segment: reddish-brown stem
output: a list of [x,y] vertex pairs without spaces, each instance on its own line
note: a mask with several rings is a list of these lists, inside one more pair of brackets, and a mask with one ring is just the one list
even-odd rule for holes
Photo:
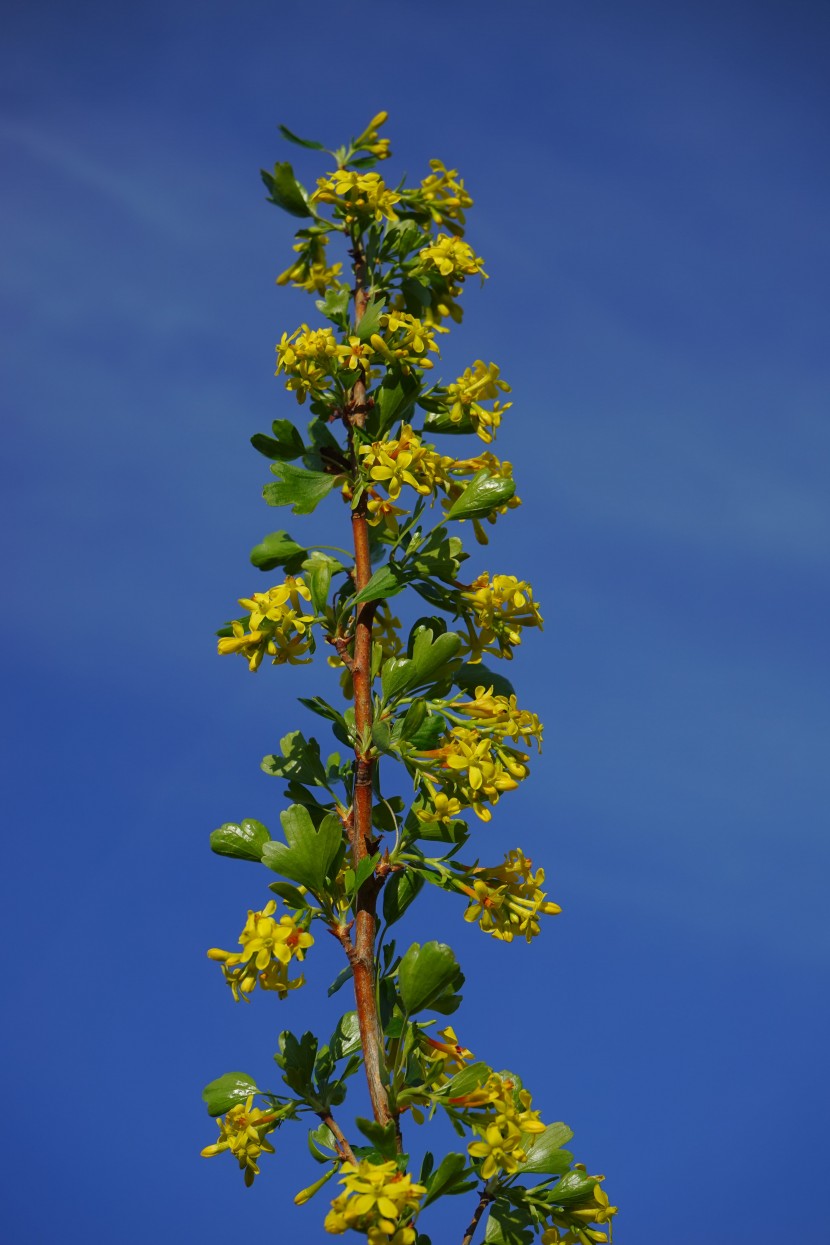
[[357,1161],[349,1143],[339,1126],[336,1122],[331,1114],[321,1110],[318,1114],[322,1122],[328,1127],[334,1138],[337,1151],[340,1158],[357,1166]]
[[474,1236],[479,1223],[484,1212],[492,1200],[492,1196],[485,1189],[481,1194],[480,1199],[470,1223],[468,1226],[462,1241],[462,1245],[471,1245]]
[[[375,971],[376,903],[379,887],[378,879],[371,875],[361,886],[355,901],[354,943],[347,937],[366,1076],[375,1121],[384,1126],[392,1121],[383,1072],[382,1041],[377,1005]],[[352,665],[356,735],[353,810],[350,841],[353,869],[357,869],[362,860],[373,852],[375,843],[372,826],[372,789],[374,760],[371,754],[372,702],[372,626],[377,603],[368,601],[358,607],[355,623]],[[354,583],[358,594],[367,586],[372,573],[365,494],[351,511],[355,560]],[[355,282],[354,299],[356,324],[362,319],[366,306],[366,263],[360,242],[356,239],[353,250]],[[363,428],[366,415],[366,387],[362,378],[356,382],[352,395],[350,421],[353,427]],[[356,455],[352,451],[352,465],[356,469]]]

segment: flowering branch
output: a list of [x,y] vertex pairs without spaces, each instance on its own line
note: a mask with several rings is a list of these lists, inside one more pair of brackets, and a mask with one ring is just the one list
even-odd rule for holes
[[[451,947],[434,940],[402,944],[388,935],[428,885],[441,889],[483,933],[507,943],[533,940],[560,908],[544,891],[545,873],[515,846],[494,866],[462,851],[475,830],[530,773],[531,747],[541,750],[542,726],[534,712],[519,706],[512,683],[485,662],[512,659],[526,631],[543,625],[531,584],[502,571],[461,571],[470,556],[460,532],[487,546],[487,529],[517,506],[512,466],[490,450],[510,405],[498,365],[478,359],[451,381],[432,380],[441,336],[462,321],[461,299],[469,277],[487,278],[482,259],[463,238],[471,197],[456,172],[434,159],[420,184],[389,186],[373,168],[391,155],[381,113],[348,145],[329,153],[335,166],[309,193],[286,161],[263,175],[272,203],[299,219],[293,263],[277,279],[316,296],[324,324],[283,333],[277,345],[277,376],[311,417],[306,429],[283,417],[251,440],[277,478],[262,489],[266,503],[308,515],[335,492],[349,508],[353,547],[300,543],[283,530],[268,533],[250,554],[254,568],[283,576],[269,588],[239,599],[243,613],[219,631],[219,653],[241,655],[255,673],[269,657],[273,665],[309,665],[322,639],[340,679],[341,707],[318,695],[301,700],[347,752],[323,752],[316,738],[291,730],[261,768],[283,783],[282,838],[252,817],[224,824],[210,836],[214,852],[267,866],[273,898],[248,914],[234,950],[210,949],[236,1002],[250,1002],[264,992],[284,1001],[305,985],[304,964],[321,921],[348,960],[329,992],[352,978],[355,1007],[342,1015],[328,1041],[284,1029],[275,1058],[286,1092],[275,1093],[244,1072],[226,1073],[205,1087],[204,1098],[220,1132],[205,1157],[231,1152],[251,1185],[276,1129],[312,1115],[321,1122],[307,1134],[310,1154],[326,1171],[294,1197],[302,1207],[335,1177],[339,1185],[323,1224],[330,1235],[354,1230],[372,1245],[430,1245],[415,1221],[438,1198],[483,1190],[461,1245],[468,1245],[487,1214],[489,1239],[569,1245],[607,1241],[615,1212],[597,1177],[573,1161],[566,1124],[544,1122],[518,1077],[476,1059],[450,1026],[434,1026],[459,1008],[464,977]],[[415,1180],[399,1122],[407,1115],[407,1140],[438,1111],[464,1139],[463,1152],[425,1153]],[[355,1117],[351,1143],[333,1117],[362,1069],[373,1118]],[[403,591],[418,597],[420,614],[407,633],[392,606]],[[409,800],[381,788],[392,765],[412,784]],[[338,240],[350,258],[349,281],[327,251]],[[475,437],[487,448],[452,456],[458,437]],[[308,151],[327,150],[282,128],[284,137]]]

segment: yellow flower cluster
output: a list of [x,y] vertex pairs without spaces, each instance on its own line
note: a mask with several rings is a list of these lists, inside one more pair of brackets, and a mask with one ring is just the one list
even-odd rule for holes
[[218,654],[240,653],[248,660],[250,669],[253,673],[259,668],[266,654],[271,656],[274,664],[305,664],[312,659],[305,655],[313,649],[313,638],[308,626],[314,621],[314,614],[302,613],[302,600],[310,601],[312,595],[301,577],[288,576],[283,583],[263,593],[254,593],[252,598],[239,598],[239,604],[250,611],[249,632],[240,620],[232,622],[233,636],[220,638],[218,644]]
[[383,160],[391,157],[390,140],[379,138],[377,131],[388,119],[387,111],[381,111],[373,117],[366,129],[354,143],[354,150],[367,151],[375,155],[377,159]]
[[[450,420],[455,423],[471,422],[479,438],[487,444],[491,443],[500,424],[502,415],[512,406],[510,402],[503,404],[498,401],[499,392],[510,392],[510,386],[500,379],[500,370],[495,363],[486,364],[478,359],[471,368],[467,368],[456,381],[447,385],[447,396]],[[488,409],[481,404],[485,401],[493,401],[492,409]]]
[[401,196],[388,188],[382,178],[375,172],[362,173],[342,169],[318,180],[318,188],[311,197],[311,203],[327,203],[342,214],[346,224],[386,218],[393,221],[398,219],[394,209]]
[[325,249],[328,244],[328,238],[316,234],[310,241],[302,239],[293,246],[294,250],[300,254],[300,259],[276,278],[276,284],[281,286],[290,283],[308,292],[324,294],[326,290],[335,284],[342,269],[342,262],[337,262],[331,266],[327,266]]
[[493,1073],[481,1088],[468,1095],[450,1100],[451,1105],[466,1110],[481,1110],[481,1117],[474,1119],[473,1126],[480,1139],[468,1144],[468,1152],[472,1158],[481,1160],[480,1175],[485,1182],[498,1173],[515,1174],[526,1156],[526,1140],[530,1135],[544,1132],[545,1126],[539,1118],[539,1112],[531,1109],[532,1098],[528,1090],[518,1090],[512,1080]]
[[521,849],[515,849],[505,855],[504,865],[491,869],[478,869],[473,872],[483,875],[474,879],[471,886],[460,884],[460,889],[470,897],[471,902],[465,913],[465,920],[469,922],[477,921],[483,931],[502,941],[511,942],[517,936],[523,936],[528,943],[540,932],[539,915],[554,915],[562,912],[558,904],[547,901],[541,888],[545,875],[543,869],[532,872],[532,861],[525,857]]
[[351,1228],[366,1236],[369,1245],[415,1245],[416,1233],[410,1222],[418,1212],[420,1199],[426,1192],[425,1186],[413,1183],[409,1174],[401,1173],[393,1161],[375,1164],[367,1160],[362,1160],[357,1164],[346,1162],[341,1169],[343,1176],[341,1182],[347,1190],[334,1199],[324,1224],[326,1231],[331,1234],[342,1234]]
[[468,631],[465,643],[471,663],[480,661],[484,653],[491,653],[503,658],[512,659],[514,647],[520,643],[522,630],[531,627],[542,627],[543,622],[537,602],[533,600],[532,589],[527,582],[508,575],[490,575],[485,571],[475,579],[467,590],[460,594],[466,610],[465,621]]
[[287,912],[277,921],[272,918],[277,906],[272,899],[262,911],[249,911],[245,926],[238,940],[242,948],[241,952],[230,952],[213,947],[207,953],[209,958],[221,963],[224,976],[232,991],[235,1000],[248,999],[258,983],[262,989],[276,991],[281,999],[304,983],[304,977],[288,979],[288,968],[292,959],[303,960],[306,951],[314,942],[305,923]]
[[[618,1207],[610,1205],[610,1199],[600,1185],[605,1176],[595,1176],[597,1183],[590,1193],[553,1214],[551,1224],[541,1235],[541,1245],[586,1245],[586,1242],[599,1244],[609,1241],[611,1237],[613,1216],[618,1213]],[[609,1225],[609,1233],[590,1227],[593,1223]],[[576,1164],[577,1170],[583,1166]],[[555,1198],[555,1186],[552,1194]]]
[[465,223],[465,210],[472,206],[473,200],[465,188],[462,180],[458,180],[457,169],[448,170],[440,160],[434,159],[430,161],[431,173],[421,183],[421,194],[435,223],[447,227],[452,233],[462,234]]
[[298,402],[303,403],[307,395],[318,396],[326,391],[329,380],[340,366],[345,348],[338,343],[331,328],[311,329],[306,323],[291,334],[284,333],[276,348],[277,354],[276,376],[283,372],[286,377],[286,388],[296,394]]
[[379,323],[384,334],[371,334],[370,339],[372,347],[386,362],[408,373],[412,365],[429,370],[435,365],[427,356],[429,352],[438,353],[433,331],[415,316],[402,311],[392,311],[381,315]]
[[216,1143],[206,1146],[201,1152],[201,1157],[211,1157],[228,1150],[237,1158],[240,1167],[244,1172],[244,1183],[250,1187],[260,1171],[257,1160],[261,1152],[274,1154],[274,1148],[266,1139],[265,1134],[276,1128],[276,1116],[253,1107],[253,1096],[249,1096],[244,1104],[240,1103],[229,1109],[224,1119],[218,1117],[219,1139]]
[[483,268],[483,259],[475,253],[470,245],[459,238],[440,233],[434,242],[418,252],[424,269],[435,268],[445,279],[463,281],[466,276],[478,274],[483,278],[488,277]]
[[[453,461],[437,453],[431,446],[423,445],[419,437],[408,424],[403,424],[399,438],[381,441],[360,447],[363,469],[375,483],[384,488],[391,500],[398,499],[403,485],[407,485],[423,496],[434,494],[438,487],[448,483],[447,467]],[[372,523],[380,523],[382,515],[369,502],[369,509]]]
[[[486,804],[495,805],[503,791],[516,789],[518,782],[528,775],[527,755],[507,746],[474,728],[455,726],[449,732],[440,748],[415,754],[434,807],[422,810],[417,814],[422,821],[446,820],[464,808],[471,808],[482,821],[490,821],[491,813]],[[441,805],[447,815],[438,817],[439,797],[442,793],[447,798]]]
[[482,722],[493,735],[529,745],[535,741],[540,752],[543,727],[537,715],[530,711],[518,709],[515,693],[508,696],[494,694],[493,688],[480,685],[475,688],[475,699],[465,702],[452,702],[453,711]]

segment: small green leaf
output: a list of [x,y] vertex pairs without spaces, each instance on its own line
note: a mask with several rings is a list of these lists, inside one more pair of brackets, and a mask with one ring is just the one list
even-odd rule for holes
[[482,469],[472,479],[470,483],[448,511],[447,518],[460,520],[486,517],[495,509],[507,502],[515,494],[515,482],[511,479],[498,476],[491,476],[486,469]]
[[327,993],[329,997],[338,992],[346,982],[350,980],[353,974],[351,966],[347,965],[339,972],[328,988]]
[[454,954],[449,946],[433,941],[421,945],[414,943],[403,957],[398,969],[398,982],[401,998],[407,1015],[413,1015],[428,1008],[442,1011],[450,999],[455,997],[464,979]]
[[380,325],[380,318],[384,311],[385,299],[375,299],[368,304],[359,323],[356,327],[355,332],[361,342],[368,341],[371,335],[378,332]]
[[443,717],[437,713],[428,715],[415,732],[409,737],[408,742],[410,746],[418,751],[425,752],[430,751],[437,747],[439,742],[446,732],[446,723]]
[[467,1157],[457,1153],[449,1153],[444,1158],[438,1167],[426,1181],[427,1193],[422,1203],[424,1207],[435,1201],[440,1196],[464,1193],[475,1187],[477,1182],[474,1176],[472,1180],[468,1179],[473,1174],[467,1166]]
[[305,148],[321,151],[325,150],[324,146],[318,142],[301,138],[289,130],[286,126],[279,124],[278,128],[283,137],[288,141]]
[[295,177],[290,162],[278,162],[274,167],[273,175],[261,169],[262,179],[270,193],[269,197],[270,201],[292,215],[298,217],[307,217],[313,215],[307,203],[307,194]]
[[418,382],[412,377],[403,376],[394,380],[389,376],[374,393],[375,403],[370,422],[374,434],[382,436],[391,429],[394,424],[411,416],[419,390]]
[[593,1190],[598,1182],[595,1178],[580,1170],[572,1170],[561,1177],[550,1192],[550,1196],[553,1201],[560,1204],[567,1205],[584,1197]]
[[392,563],[388,563],[374,572],[366,586],[354,597],[354,603],[359,604],[375,600],[384,599],[398,594],[405,588],[407,581],[405,573]]
[[394,1121],[383,1127],[375,1121],[356,1116],[355,1122],[358,1128],[384,1159],[397,1159],[397,1154]]
[[341,1060],[361,1049],[361,1043],[360,1030],[357,1012],[353,1010],[344,1014],[340,1019],[329,1043],[330,1048],[335,1060]]
[[381,718],[372,723],[371,736],[373,745],[381,752],[385,753],[389,751],[392,743],[392,733],[389,724]]
[[308,551],[294,541],[286,531],[278,531],[269,534],[251,551],[250,560],[253,565],[262,571],[269,571],[283,566],[291,573],[295,573]]
[[209,1114],[214,1117],[223,1114],[238,1103],[246,1101],[248,1097],[259,1092],[255,1081],[249,1075],[239,1072],[230,1072],[209,1083],[202,1092],[202,1097],[206,1104]]
[[397,733],[400,740],[408,740],[417,732],[427,716],[427,702],[423,699],[416,699],[409,707],[399,725]]
[[446,632],[433,641],[432,632],[428,630],[418,632],[414,642],[412,659],[417,667],[417,685],[428,683],[457,653],[461,644],[461,637],[454,632]]
[[337,286],[328,289],[324,298],[315,301],[318,311],[343,331],[348,327],[348,312],[351,294],[348,286]]
[[492,1068],[481,1060],[469,1065],[454,1075],[448,1083],[440,1090],[441,1096],[452,1100],[460,1098],[472,1093],[482,1085],[492,1073]]
[[325,892],[328,875],[344,849],[342,825],[336,814],[326,815],[316,830],[306,807],[292,803],[280,816],[287,843],[272,840],[263,847],[262,860],[269,868],[306,887],[319,896]]
[[279,483],[265,484],[263,491],[263,497],[268,505],[275,506],[291,505],[295,514],[310,514],[336,484],[336,477],[325,472],[313,471],[295,467],[286,461],[272,464],[272,472],[280,477]]
[[273,437],[258,433],[251,438],[252,445],[265,456],[272,459],[295,459],[301,456],[305,451],[305,445],[296,427],[288,420],[275,420],[272,425]]
[[418,671],[415,661],[408,659],[390,658],[384,665],[381,675],[381,684],[384,702],[388,702],[398,696],[417,680]]
[[388,926],[399,920],[423,888],[424,880],[422,874],[410,866],[403,870],[392,874],[387,881],[383,893],[383,918]]
[[260,863],[262,858],[262,848],[271,838],[269,831],[259,821],[252,819],[244,819],[239,823],[227,823],[210,833],[210,847],[216,854]]
[[561,1174],[567,1171],[573,1159],[572,1154],[562,1148],[573,1136],[572,1131],[563,1123],[559,1122],[548,1125],[543,1133],[534,1135],[525,1160],[522,1164],[522,1173],[549,1174]]

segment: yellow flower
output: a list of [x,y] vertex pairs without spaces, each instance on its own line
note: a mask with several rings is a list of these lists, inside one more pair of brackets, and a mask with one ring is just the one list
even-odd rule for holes
[[347,224],[386,219],[394,221],[398,219],[394,209],[400,198],[399,194],[389,189],[379,175],[373,172],[362,173],[342,169],[318,180],[318,188],[311,197],[311,203],[320,202],[330,204],[341,214]]
[[451,460],[436,453],[431,446],[425,446],[410,425],[404,424],[398,438],[361,446],[362,467],[372,481],[384,488],[392,501],[397,500],[403,485],[407,485],[423,496],[434,494],[437,488],[447,481],[446,469]]
[[286,388],[295,393],[298,402],[303,403],[307,395],[320,396],[328,390],[330,379],[338,368],[342,348],[330,328],[312,329],[305,323],[291,335],[284,333],[276,348],[277,356],[276,376],[283,372],[286,376]]
[[254,593],[252,597],[239,599],[239,603],[250,612],[249,633],[240,620],[232,622],[233,636],[220,638],[217,645],[219,655],[239,652],[248,660],[251,671],[257,670],[266,654],[272,655],[273,664],[307,664],[311,659],[305,655],[313,651],[314,643],[310,627],[316,615],[302,613],[303,601],[310,601],[312,595],[301,577],[288,576],[283,583],[263,593]]
[[201,1151],[202,1157],[211,1157],[228,1150],[235,1156],[244,1174],[245,1184],[250,1187],[260,1171],[257,1160],[262,1152],[274,1153],[274,1148],[266,1139],[265,1135],[276,1127],[277,1117],[253,1107],[253,1096],[249,1096],[244,1104],[240,1103],[229,1109],[224,1118],[220,1117],[216,1119],[219,1129],[219,1140]]
[[381,111],[373,117],[366,129],[359,138],[354,141],[354,150],[359,150],[371,152],[380,160],[386,159],[391,156],[390,139],[379,139],[377,131],[388,120],[388,112]]
[[331,266],[327,266],[325,250],[329,240],[326,236],[316,235],[310,240],[301,239],[292,248],[300,254],[299,259],[276,278],[276,283],[281,286],[290,282],[307,292],[324,294],[328,288],[338,284],[337,279],[342,269],[342,263],[338,262]]
[[482,1161],[480,1173],[483,1180],[488,1180],[500,1171],[513,1175],[525,1159],[529,1135],[545,1132],[545,1126],[539,1118],[539,1112],[531,1108],[532,1098],[527,1090],[517,1090],[513,1081],[494,1073],[488,1079],[484,1086],[470,1094],[450,1100],[451,1104],[467,1113],[480,1112],[478,1116],[467,1117],[480,1138],[468,1144],[468,1154]]
[[373,349],[389,363],[408,374],[412,365],[428,370],[434,366],[432,360],[427,357],[429,352],[438,353],[434,333],[431,328],[416,317],[403,311],[393,310],[381,315],[379,321],[381,332],[372,334],[370,340]]
[[298,918],[286,912],[277,922],[273,918],[277,905],[272,899],[262,911],[249,911],[245,926],[238,940],[242,948],[240,952],[230,952],[212,947],[207,953],[209,958],[221,964],[223,973],[236,1001],[248,998],[258,983],[262,989],[277,991],[279,998],[284,998],[289,990],[298,988],[304,981],[303,977],[288,979],[288,967],[293,959],[303,961],[306,951],[315,941],[308,931],[308,918]]
[[476,720],[493,735],[530,744],[534,739],[540,752],[543,727],[537,715],[529,711],[518,709],[515,693],[509,696],[495,695],[492,686],[488,689],[481,685],[475,688],[475,698],[467,702],[452,701],[452,711]]
[[473,1059],[473,1053],[459,1043],[453,1028],[449,1026],[439,1032],[438,1039],[429,1037],[426,1033],[422,1034],[422,1040],[428,1048],[426,1052],[431,1059],[442,1059],[445,1073],[451,1074],[466,1067],[468,1060]]
[[472,872],[476,875],[470,886],[459,882],[459,889],[470,897],[471,902],[465,913],[465,921],[477,921],[483,931],[505,942],[511,942],[517,935],[522,936],[529,942],[540,933],[539,915],[554,915],[562,912],[558,904],[548,901],[541,888],[545,875],[542,869],[532,872],[532,861],[525,857],[520,848],[506,854],[503,866],[489,869],[477,868]]
[[482,278],[488,277],[483,268],[483,259],[475,254],[472,248],[460,238],[441,233],[432,244],[418,252],[424,269],[435,268],[444,278],[462,281],[468,275],[480,274]]
[[365,1234],[370,1245],[414,1245],[416,1234],[410,1222],[418,1214],[420,1198],[427,1192],[425,1186],[413,1183],[410,1175],[401,1173],[394,1162],[374,1163],[362,1159],[358,1164],[344,1163],[341,1169],[345,1191],[334,1199],[324,1225],[329,1234],[342,1234],[350,1228]]
[[[500,379],[500,370],[495,363],[486,364],[478,359],[471,368],[467,368],[456,381],[447,385],[447,396],[450,419],[455,423],[471,422],[478,436],[487,444],[491,443],[500,424],[502,415],[511,407],[512,403],[501,404],[498,400],[499,392],[510,392],[510,386]],[[493,406],[489,410],[481,404],[485,401],[493,401]]]
[[496,1124],[491,1124],[483,1131],[482,1140],[468,1144],[468,1153],[474,1158],[483,1159],[480,1171],[481,1178],[486,1181],[501,1171],[513,1175],[526,1155],[521,1145],[521,1134],[509,1128],[503,1132]]
[[[448,733],[440,748],[413,753],[413,757],[420,770],[422,779],[434,803],[440,792],[459,801],[462,806],[471,808],[481,820],[490,821],[491,814],[487,804],[495,805],[503,792],[517,788],[519,781],[527,776],[527,755],[504,745],[473,728],[454,726]],[[432,818],[419,815],[421,820],[437,820]]]
[[430,161],[431,174],[422,181],[420,191],[432,218],[436,224],[443,225],[452,232],[458,234],[462,233],[465,222],[465,210],[473,205],[473,200],[465,189],[463,181],[459,180],[455,169],[448,170],[440,160],[435,159]]
[[520,643],[522,630],[528,627],[542,627],[543,620],[529,584],[513,576],[501,575],[491,576],[485,571],[460,596],[467,605],[468,612],[465,619],[469,635],[464,639],[472,662],[478,662],[486,651],[508,659],[512,658],[514,647]]

